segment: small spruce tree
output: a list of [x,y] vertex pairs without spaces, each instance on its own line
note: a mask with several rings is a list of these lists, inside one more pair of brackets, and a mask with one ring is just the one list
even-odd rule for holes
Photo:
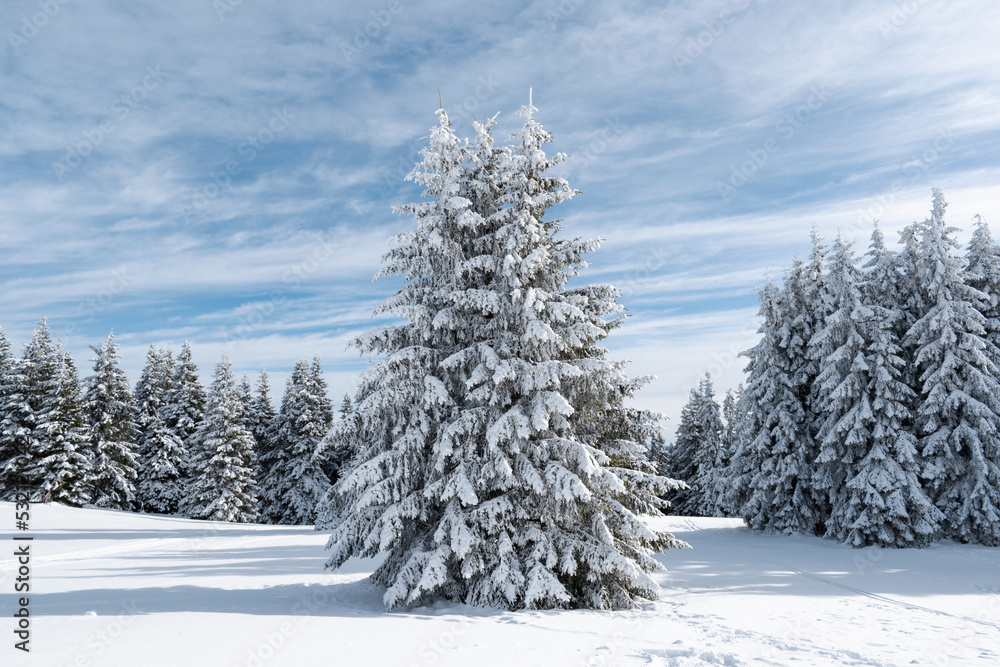
[[204,416],[197,439],[203,453],[202,463],[188,488],[187,512],[192,518],[243,523],[253,522],[258,515],[257,483],[254,477],[255,460],[253,436],[244,424],[241,390],[237,384],[227,355],[224,355],[215,372],[208,396]]
[[187,461],[187,452],[181,440],[167,425],[165,416],[168,398],[173,390],[174,366],[170,349],[157,351],[152,345],[147,355],[147,363],[142,373],[135,392],[139,416],[138,457],[139,463],[138,480],[136,486],[139,503],[144,511],[166,514],[175,514],[179,512],[185,493],[185,481],[183,471]]
[[88,428],[87,439],[93,468],[90,482],[92,486],[92,502],[99,507],[130,510],[136,508],[135,482],[137,477],[137,464],[135,454],[135,438],[138,432],[135,421],[135,410],[133,399],[125,373],[119,366],[118,349],[112,333],[104,343],[92,348],[96,355],[94,359],[94,375],[89,378],[83,405]]
[[985,318],[977,306],[985,300],[985,294],[965,282],[962,261],[955,251],[954,229],[944,222],[946,203],[940,188],[934,188],[932,215],[924,227],[921,249],[923,259],[918,278],[928,311],[910,326],[905,341],[913,350],[921,385],[918,398],[917,425],[924,462],[923,476],[929,480],[932,495],[938,508],[948,517],[948,534],[961,541],[976,541],[989,546],[1000,546],[1000,372],[987,353]]

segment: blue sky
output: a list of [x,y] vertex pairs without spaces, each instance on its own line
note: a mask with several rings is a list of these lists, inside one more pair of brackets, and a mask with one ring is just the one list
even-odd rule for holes
[[569,234],[605,238],[583,279],[618,284],[632,319],[607,342],[616,356],[631,359],[634,373],[658,375],[638,401],[675,417],[698,376],[711,370],[720,391],[740,381],[742,364],[733,354],[755,342],[756,288],[807,249],[813,223],[827,239],[841,233],[865,247],[874,216],[892,240],[900,227],[927,214],[932,184],[945,188],[951,221],[968,232],[976,212],[992,221],[1000,208],[1000,51],[993,45],[999,21],[991,4],[971,1],[795,3],[734,0],[680,3],[553,1],[519,3],[182,0],[157,2],[13,0],[0,7],[0,321],[15,346],[24,343],[43,314],[86,372],[91,346],[114,328],[130,378],[136,380],[148,346],[191,342],[204,378],[227,349],[238,371],[271,370],[277,395],[295,360],[320,354],[335,398],[350,388],[367,361],[345,346],[350,337],[372,326],[371,311],[399,286],[391,280],[372,281],[389,236],[412,224],[390,208],[419,196],[419,189],[403,180],[435,118],[439,92],[461,136],[471,135],[471,120],[499,112],[499,137],[511,133],[531,87],[540,119],[569,158],[560,170],[581,193],[558,212]]

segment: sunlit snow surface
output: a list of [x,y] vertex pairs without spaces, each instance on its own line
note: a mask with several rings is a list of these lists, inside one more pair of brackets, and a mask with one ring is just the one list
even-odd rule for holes
[[[819,538],[756,535],[736,520],[662,517],[649,520],[688,541],[695,548],[660,556],[669,571],[658,574],[664,598],[635,611],[500,612],[450,604],[385,614],[379,592],[362,581],[375,564],[353,560],[336,574],[323,571],[325,535],[305,528],[221,524],[92,509],[32,506],[31,654],[13,649],[13,541],[6,525],[0,572],[2,599],[0,665],[165,666],[464,665],[981,665],[1000,665],[1000,549],[944,543],[922,551],[854,550]],[[14,523],[13,505],[0,502],[0,514]]]

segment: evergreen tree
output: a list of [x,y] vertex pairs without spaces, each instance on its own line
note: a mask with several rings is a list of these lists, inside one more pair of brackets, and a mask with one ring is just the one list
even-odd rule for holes
[[27,365],[11,354],[9,344],[0,330],[0,500],[13,500],[20,486],[28,487],[29,481],[26,476],[26,470],[30,459],[32,412],[28,403],[29,388],[27,382]]
[[756,331],[761,337],[757,344],[739,354],[749,360],[745,368],[748,383],[740,396],[739,412],[744,415],[736,432],[736,440],[729,464],[722,473],[725,483],[721,498],[725,512],[748,519],[744,513],[753,492],[753,479],[769,457],[770,429],[765,427],[766,416],[760,407],[776,390],[774,381],[776,368],[769,362],[777,354],[780,317],[777,307],[779,288],[769,279],[764,288],[758,290],[760,328]]
[[924,253],[923,239],[930,224],[930,220],[915,221],[905,227],[900,233],[900,242],[904,249],[894,255],[896,275],[901,277],[894,282],[897,289],[894,300],[903,317],[897,329],[902,339],[915,321],[923,317],[930,308],[926,291],[920,283],[922,270],[928,260]]
[[251,407],[253,399],[253,390],[248,376],[245,372],[238,387],[239,393],[239,402],[243,409],[243,413],[242,418],[246,427],[250,430],[250,425],[253,420],[251,413]]
[[[818,288],[803,287],[801,263],[797,262],[793,267],[784,290],[772,289],[762,296],[762,341],[748,352],[750,379],[746,390],[747,408],[754,416],[746,422],[746,431],[740,435],[739,458],[734,469],[736,486],[726,494],[729,511],[734,511],[732,500],[746,498],[738,511],[751,528],[768,532],[793,533],[813,533],[822,522],[823,515],[812,486],[811,478],[815,455],[812,433],[811,397],[806,387],[814,367],[805,354],[806,346],[803,336],[813,326],[803,314],[809,294],[826,301],[826,295]],[[823,275],[814,267],[807,275]],[[733,472],[726,472],[726,480],[733,480]]]
[[962,259],[955,254],[954,228],[946,226],[944,219],[946,203],[940,189],[934,188],[932,216],[924,228],[921,249],[922,262],[918,278],[928,311],[914,323],[906,335],[906,343],[913,348],[921,385],[918,401],[917,424],[925,467],[922,475],[929,480],[932,495],[939,509],[948,517],[950,535],[962,541],[975,541],[992,546],[1000,546],[1000,385],[997,366],[988,358],[984,315],[976,307],[986,299],[985,294],[964,282]]
[[[871,235],[871,240],[863,267],[865,271],[864,280],[861,286],[863,300],[868,304],[886,309],[898,315],[900,307],[908,298],[904,284],[908,278],[901,273],[897,254],[886,247],[883,233],[876,224]],[[893,330],[898,337],[905,332],[905,328],[901,330],[897,328]]]
[[204,453],[202,463],[189,486],[185,509],[192,518],[243,523],[253,522],[258,514],[257,484],[254,475],[255,460],[253,436],[243,423],[245,407],[242,403],[242,392],[231,369],[228,356],[224,355],[215,372],[197,440]]
[[333,422],[335,412],[333,404],[328,395],[328,385],[324,377],[319,356],[315,355],[310,368],[309,382],[311,405],[314,416],[314,420],[325,433]]
[[966,260],[966,279],[968,284],[986,296],[976,305],[984,316],[985,340],[988,344],[987,352],[994,364],[1000,367],[1000,247],[994,244],[987,223],[981,216],[977,216],[977,224],[967,250]]
[[825,291],[831,299],[831,311],[811,341],[810,352],[818,364],[819,371],[814,384],[815,401],[818,406],[815,431],[819,449],[812,476],[813,488],[828,507],[833,508],[838,504],[837,495],[843,491],[845,479],[854,473],[850,466],[860,460],[868,441],[857,434],[850,432],[851,444],[847,446],[844,430],[860,426],[855,410],[867,396],[861,393],[866,386],[855,374],[865,369],[856,366],[859,355],[863,355],[865,341],[858,329],[861,324],[856,318],[860,315],[872,319],[869,311],[861,312],[860,273],[850,248],[838,237],[834,244],[832,259],[823,278]]
[[18,435],[20,428],[18,416],[21,392],[23,387],[23,377],[18,359],[11,354],[10,346],[2,326],[0,326],[0,499],[9,499],[16,492],[19,448],[23,441]]
[[287,489],[283,475],[288,465],[288,452],[279,443],[278,433],[280,427],[279,414],[270,408],[272,416],[269,424],[258,422],[257,427],[263,437],[258,452],[258,477],[260,485],[259,495],[260,501],[260,521],[267,523],[277,523],[283,511],[281,507],[281,498]]
[[592,443],[597,430],[587,425],[582,438],[574,432],[574,423],[591,424],[591,415],[613,408],[629,381],[594,343],[608,333],[604,321],[594,315],[614,311],[612,289],[566,290],[567,280],[576,275],[594,242],[560,240],[558,223],[542,218],[547,208],[573,195],[566,182],[545,174],[554,163],[541,149],[548,138],[528,106],[515,145],[490,168],[479,168],[493,159],[488,125],[480,124],[472,150],[457,139],[443,110],[411,178],[425,187],[426,201],[399,209],[417,217],[418,227],[399,236],[380,275],[401,275],[406,284],[376,312],[406,317],[407,323],[373,330],[354,341],[361,352],[381,355],[362,377],[356,410],[360,451],[336,488],[345,508],[333,522],[331,567],[339,566],[350,557],[388,553],[372,580],[387,589],[384,600],[388,608],[447,599],[504,608],[615,607],[631,605],[636,597],[654,598],[656,586],[645,572],[658,567],[651,551],[680,545],[672,536],[649,531],[635,515],[663,505],[655,495],[671,489],[668,481],[643,471],[644,444],[621,441]]
[[[901,345],[901,357],[904,362],[902,379],[905,385],[913,390],[915,398],[919,393],[920,383],[916,360],[916,349],[906,335],[917,320],[925,316],[929,309],[926,294],[920,283],[921,270],[927,260],[922,254],[921,240],[929,221],[925,220],[908,224],[900,233],[900,242],[904,248],[894,256],[894,267],[897,278],[893,303],[884,306],[895,309],[898,315],[893,329]],[[912,411],[917,409],[916,397],[910,406]]]
[[175,370],[171,350],[157,351],[152,345],[147,355],[147,363],[138,382],[135,394],[137,403],[139,434],[137,444],[139,467],[136,491],[139,503],[144,511],[166,514],[178,514],[185,493],[185,481],[182,471],[189,455],[180,439],[166,424],[165,417],[169,397],[173,390],[173,382]]
[[658,475],[668,477],[670,476],[669,469],[668,449],[666,446],[665,441],[662,437],[652,442],[650,446],[648,457],[654,468],[654,473]]
[[88,445],[93,465],[91,480],[93,503],[99,507],[118,509],[132,509],[136,507],[135,482],[137,475],[137,464],[134,451],[137,432],[133,399],[125,373],[118,365],[118,346],[114,341],[114,335],[110,333],[104,344],[92,348],[96,355],[94,362],[94,375],[88,378],[84,407],[88,429]]
[[185,341],[176,362],[171,389],[161,410],[161,417],[167,430],[177,438],[181,448],[186,454],[186,458],[178,462],[175,466],[181,477],[184,494],[178,509],[181,513],[189,514],[199,508],[189,504],[194,501],[187,489],[201,474],[214,454],[202,447],[199,438],[202,423],[204,419],[206,400],[205,390],[198,377],[197,365],[193,362],[190,344]]
[[351,397],[349,393],[345,393],[340,405],[339,409],[339,413],[341,418],[345,418],[353,412],[353,403]]
[[197,367],[193,360],[189,343],[185,342],[177,359],[172,385],[162,409],[162,417],[168,429],[175,434],[189,453],[193,455],[197,449],[195,436],[203,420],[206,402],[205,391],[198,377]]
[[[164,403],[172,381],[172,352],[159,350],[152,344],[147,352],[146,363],[136,384],[133,396],[136,412],[135,420],[137,429],[141,435]],[[169,377],[163,378],[164,366],[169,363],[171,369]]]
[[[320,444],[319,449],[329,466],[327,473],[331,484],[339,481],[342,473],[350,467],[353,460],[364,444],[360,441],[361,429],[360,415],[355,411],[355,401],[346,393],[339,408],[339,419],[333,422]],[[318,529],[335,524],[343,507],[342,497],[334,492],[332,486],[317,507],[317,513],[315,524]]]
[[329,479],[322,467],[323,460],[320,444],[330,427],[332,412],[317,357],[311,367],[305,360],[297,363],[288,381],[277,420],[276,450],[281,453],[263,485],[261,496],[265,517],[272,523],[299,525],[315,523],[319,504],[331,489]]
[[144,451],[148,453],[148,458],[143,459],[137,484],[137,497],[141,500],[143,511],[165,514],[179,514],[185,496],[186,484],[182,470],[188,457],[187,451],[179,439],[165,424],[161,417],[157,415],[142,436],[141,445]]
[[62,350],[60,341],[54,351],[56,370],[55,409],[47,415],[44,421],[36,422],[35,428],[39,447],[35,454],[34,475],[41,479],[40,494],[42,498],[73,506],[83,505],[94,497],[89,485],[96,471],[94,462],[88,454],[87,437],[87,426],[81,406],[81,391],[78,373],[69,352]]
[[10,351],[10,345],[2,325],[0,325],[0,373],[4,373],[10,371],[13,367],[13,357]]
[[[2,325],[0,325],[0,381],[9,376],[15,374],[15,359],[10,351],[10,345]],[[2,401],[4,385],[0,384],[0,401]]]
[[[784,310],[789,313],[784,345],[792,385],[791,390],[800,402],[806,427],[801,436],[801,451],[791,454],[797,461],[786,466],[785,470],[800,480],[811,480],[815,471],[814,464],[818,453],[824,406],[818,391],[817,379],[824,351],[816,342],[834,308],[829,288],[827,258],[828,250],[814,225],[811,234],[812,249],[809,262],[805,264],[798,260],[794,261],[783,291],[786,296]],[[825,490],[812,488],[811,481],[807,483],[810,500],[808,509],[791,522],[803,526],[812,525],[814,530],[821,530],[823,522],[831,510]]]
[[735,391],[727,390],[722,406],[722,415],[725,425],[722,439],[725,456],[725,463],[724,467],[728,465],[731,457],[735,451],[742,417],[740,410],[739,398],[743,388],[741,383]]
[[700,443],[693,456],[693,470],[694,474],[689,483],[692,488],[690,499],[685,507],[678,508],[678,512],[696,516],[725,516],[721,498],[723,471],[728,462],[728,458],[723,441],[725,427],[722,421],[720,408],[715,399],[714,388],[708,373],[700,383],[695,417],[700,433]]
[[[682,409],[673,444],[666,451],[666,469],[664,474],[670,478],[683,481],[687,484],[693,481],[696,475],[695,455],[702,442],[703,438],[698,417],[699,393],[697,389],[690,389],[689,400]],[[688,485],[667,495],[670,505],[669,514],[686,514],[685,508],[692,493]]]
[[725,439],[725,425],[722,420],[722,411],[715,399],[715,391],[710,377],[707,372],[700,388],[701,399],[698,405],[698,423],[701,424],[702,443],[695,457],[695,466],[698,472],[693,485],[698,492],[699,501],[692,509],[697,516],[725,516],[720,496],[724,468],[729,464],[729,452],[726,448]]
[[257,468],[257,478],[262,486],[268,474],[264,469],[264,461],[269,458],[274,447],[277,414],[269,396],[270,388],[268,376],[266,370],[262,370],[257,385],[257,392],[250,401],[250,406],[247,416],[247,425],[255,440],[258,463]]

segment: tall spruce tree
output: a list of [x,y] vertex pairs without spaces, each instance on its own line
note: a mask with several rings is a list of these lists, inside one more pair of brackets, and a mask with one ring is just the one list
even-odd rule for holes
[[[41,397],[41,410],[35,414],[43,418],[35,422],[36,443],[37,447],[34,456],[32,476],[42,481],[39,486],[40,498],[74,506],[78,506],[93,499],[92,480],[96,472],[94,460],[88,450],[87,440],[88,430],[81,404],[81,392],[79,378],[75,365],[69,353],[63,350],[60,341],[53,351],[53,363],[55,367],[55,385],[54,392]],[[54,405],[54,410],[48,411],[46,405]]]
[[118,348],[112,332],[103,344],[90,348],[95,352],[94,375],[88,378],[84,406],[88,431],[87,436],[92,465],[92,503],[100,507],[127,510],[136,508],[135,482],[137,477],[137,464],[135,454],[135,438],[138,432],[135,420],[135,409],[128,381],[123,370],[119,367]]
[[238,386],[239,398],[240,403],[243,408],[242,418],[246,427],[250,430],[250,424],[252,420],[251,408],[253,397],[253,389],[248,375],[245,372]]
[[204,454],[196,474],[189,485],[185,510],[192,518],[243,523],[253,522],[258,515],[257,483],[253,475],[256,461],[253,436],[244,424],[245,405],[226,354],[215,370],[197,440]]
[[29,401],[30,389],[28,383],[28,364],[11,354],[9,344],[4,335],[0,343],[0,354],[2,358],[0,369],[0,457],[0,500],[12,500],[22,485],[27,490],[30,484],[26,474],[31,454],[31,433],[33,417]]
[[[640,469],[645,445],[622,441],[595,443],[574,433],[575,398],[587,404],[586,411],[615,406],[614,397],[630,381],[593,344],[607,333],[606,323],[595,314],[615,311],[612,289],[566,289],[594,242],[560,239],[558,223],[544,219],[544,211],[574,194],[565,182],[546,173],[560,158],[548,159],[541,147],[550,139],[527,106],[521,111],[526,123],[493,168],[481,169],[492,144],[488,125],[477,126],[476,160],[454,135],[444,109],[411,179],[425,186],[426,201],[399,208],[417,219],[417,228],[399,235],[380,275],[402,275],[406,284],[376,312],[405,317],[407,323],[377,329],[355,339],[361,352],[380,356],[363,376],[355,410],[362,449],[335,488],[346,507],[332,523],[330,566],[337,567],[352,556],[388,555],[371,579],[384,588],[387,608],[446,599],[507,608],[620,607],[657,594],[647,572],[659,567],[651,552],[682,544],[643,525],[635,513],[655,510],[671,484]],[[588,378],[615,386],[585,387]]]
[[[823,407],[817,383],[823,351],[817,348],[817,338],[834,309],[833,298],[829,291],[827,277],[828,268],[827,261],[828,249],[815,226],[811,232],[812,249],[808,264],[795,259],[783,292],[787,295],[785,309],[795,313],[789,319],[790,325],[784,345],[788,359],[792,390],[801,403],[806,427],[801,437],[801,451],[793,454],[800,463],[796,478],[803,480],[810,480],[815,472],[814,463],[818,455]],[[831,511],[827,495],[822,489],[814,489],[810,481],[808,485],[811,500],[805,524],[812,522],[816,531],[822,530],[822,524]]]
[[264,469],[263,461],[269,458],[274,446],[276,434],[276,412],[270,398],[270,386],[267,371],[262,369],[256,388],[258,392],[252,397],[247,417],[247,425],[256,442],[257,462],[257,480],[263,485],[267,475]]
[[977,224],[966,252],[966,279],[968,284],[986,296],[976,304],[984,318],[985,340],[988,344],[987,352],[995,366],[1000,366],[1000,246],[994,244],[988,225],[981,216],[976,216]]
[[185,490],[178,511],[187,514],[199,510],[187,488],[199,477],[213,454],[202,447],[199,439],[206,406],[206,397],[205,390],[199,379],[197,366],[193,360],[190,344],[186,340],[177,358],[171,388],[161,412],[161,416],[167,429],[178,439],[187,457],[177,465]]
[[[338,417],[333,423],[318,448],[330,467],[329,479],[331,483],[336,483],[350,466],[354,458],[363,447],[363,442],[359,439],[362,433],[359,415],[355,410],[355,401],[349,394],[345,394],[340,404]],[[343,497],[335,492],[332,486],[317,507],[316,528],[321,529],[335,524],[343,507]]]
[[666,496],[670,505],[669,514],[688,514],[686,508],[693,492],[688,484],[693,481],[696,475],[695,456],[703,440],[701,426],[698,420],[699,412],[699,389],[690,389],[688,401],[681,410],[678,427],[675,433],[674,441],[666,451],[666,468],[664,474],[671,478],[685,482],[685,487],[679,488]]
[[[901,273],[896,253],[886,247],[883,233],[876,223],[872,232],[870,245],[866,253],[863,266],[865,273],[861,287],[863,300],[868,304],[881,307],[898,314],[907,297],[907,292],[903,284],[907,277]],[[897,338],[906,331],[894,328]]]
[[19,435],[20,428],[18,416],[20,412],[21,394],[23,382],[19,360],[10,352],[10,346],[2,326],[0,326],[0,499],[8,499],[16,492],[19,448],[25,441]]
[[166,415],[168,399],[172,392],[175,370],[171,350],[157,350],[152,345],[147,354],[147,363],[138,382],[135,394],[137,406],[139,433],[137,444],[139,466],[136,490],[138,501],[144,511],[166,514],[178,513],[185,494],[185,480],[183,472],[187,461],[187,451],[178,435],[167,426]]
[[307,361],[298,361],[289,379],[278,415],[275,448],[279,454],[262,487],[261,497],[264,515],[269,522],[294,525],[313,524],[316,519],[318,506],[330,490],[330,481],[323,469],[323,453],[320,445],[332,422],[332,412],[317,357],[311,367]]
[[[171,389],[167,395],[165,404],[162,409],[162,417],[168,429],[176,435],[192,458],[197,450],[196,436],[204,416],[206,401],[205,391],[199,379],[197,366],[193,361],[191,349],[189,343],[185,342],[177,358]],[[187,474],[186,464],[182,472]]]
[[724,421],[723,442],[723,449],[726,455],[724,467],[728,466],[729,461],[735,450],[739,431],[743,416],[740,410],[739,398],[744,388],[741,383],[735,391],[731,389],[726,392],[722,405],[722,417]]
[[[907,335],[914,323],[929,311],[926,292],[920,283],[922,267],[928,259],[924,257],[921,241],[929,220],[911,222],[899,234],[902,249],[893,256],[896,279],[894,300],[892,304],[883,303],[886,307],[895,308],[898,313],[898,318],[895,322],[894,330],[900,342],[903,365],[903,382],[918,395],[920,384],[918,366],[916,362],[916,348]],[[912,411],[917,409],[916,397],[911,405]]]
[[1000,546],[1000,385],[997,366],[989,359],[984,316],[977,306],[985,300],[985,294],[964,282],[962,259],[954,252],[958,245],[953,236],[955,229],[947,226],[944,219],[946,204],[940,188],[934,188],[931,218],[924,227],[920,251],[922,258],[918,279],[927,312],[913,323],[906,336],[906,343],[912,347],[921,385],[918,399],[917,424],[925,467],[922,475],[929,480],[932,495],[938,507],[948,518],[950,536],[963,541],[976,541],[991,546]]
[[723,438],[725,427],[722,421],[720,407],[715,399],[714,387],[707,372],[699,384],[695,409],[695,420],[698,425],[700,440],[693,456],[692,465],[692,476],[689,481],[691,488],[690,496],[684,506],[677,508],[676,513],[696,516],[724,516],[721,495],[725,467],[728,463],[728,455],[724,447]]
[[133,399],[135,406],[135,418],[136,426],[141,435],[161,406],[165,403],[165,399],[172,377],[165,383],[162,378],[163,368],[168,356],[172,367],[172,353],[157,349],[155,345],[151,345],[147,351],[146,362],[136,383],[133,393]]
[[865,353],[865,341],[859,328],[858,316],[872,317],[869,312],[861,312],[860,272],[850,247],[839,236],[834,243],[832,255],[822,278],[825,293],[830,297],[830,311],[810,341],[810,352],[818,367],[813,389],[814,402],[818,407],[814,417],[818,452],[812,474],[813,489],[828,508],[836,508],[839,494],[843,492],[845,479],[854,475],[852,467],[861,457],[868,441],[855,432],[844,433],[860,425],[855,410],[867,396],[863,392],[865,385],[855,374],[863,369],[855,365],[864,361],[857,358]]
[[333,403],[329,397],[329,390],[321,366],[320,356],[316,355],[313,359],[310,368],[309,381],[311,405],[316,420],[325,434],[333,421],[335,413]]
[[[816,531],[824,519],[823,509],[811,482],[815,456],[813,414],[812,406],[817,401],[808,388],[817,366],[803,336],[819,325],[806,312],[811,299],[818,299],[823,303],[815,309],[824,313],[829,307],[828,294],[810,281],[819,282],[825,271],[825,248],[819,249],[818,236],[814,233],[814,255],[811,267],[807,269],[798,261],[793,265],[784,288],[771,294],[765,305],[771,310],[764,315],[763,340],[751,353],[755,368],[751,369],[751,383],[755,385],[747,397],[758,418],[748,424],[746,451],[750,454],[749,466],[742,464],[749,475],[749,492],[739,512],[750,528],[769,532],[792,533],[811,533]],[[753,372],[758,364],[766,366],[755,379]]]
[[752,347],[739,354],[749,360],[744,370],[747,377],[747,383],[740,397],[739,411],[744,415],[737,430],[735,444],[729,463],[722,473],[725,483],[721,499],[723,507],[729,514],[742,517],[747,521],[748,504],[753,494],[753,481],[770,455],[770,429],[766,424],[766,413],[760,408],[780,387],[775,384],[777,368],[769,361],[778,354],[778,335],[780,324],[780,313],[778,309],[779,287],[769,280],[758,292],[759,308],[758,312],[760,340]]

